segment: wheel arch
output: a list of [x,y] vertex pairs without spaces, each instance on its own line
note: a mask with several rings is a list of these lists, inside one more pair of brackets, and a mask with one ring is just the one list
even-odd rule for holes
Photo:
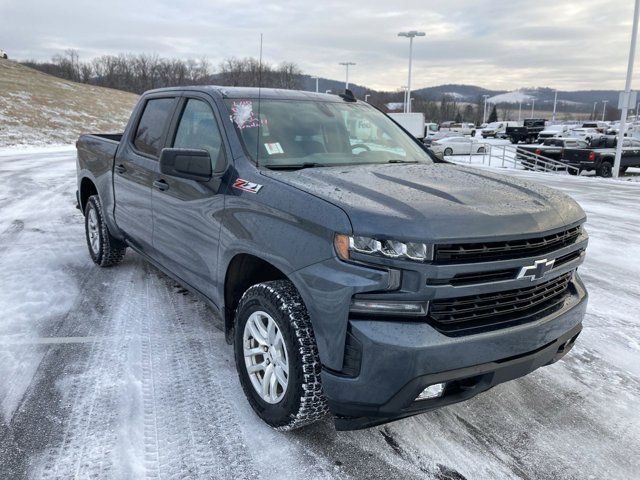
[[94,182],[90,178],[85,176],[81,179],[79,190],[79,199],[81,211],[84,213],[87,202],[90,196],[95,195],[99,195],[97,188]]
[[287,280],[292,281],[284,272],[282,269],[270,262],[256,255],[248,253],[236,253],[231,259],[227,265],[224,277],[223,298],[224,309],[223,309],[225,337],[229,343],[232,339],[232,335],[235,319],[235,311],[242,296],[247,289],[253,285],[267,281],[278,280]]

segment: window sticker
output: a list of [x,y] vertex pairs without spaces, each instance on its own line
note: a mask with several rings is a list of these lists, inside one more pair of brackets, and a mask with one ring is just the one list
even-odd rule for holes
[[276,143],[265,143],[264,145],[266,150],[269,155],[279,154],[283,154],[284,152],[279,142],[274,142]]
[[234,101],[232,105],[232,111],[231,120],[236,124],[239,129],[250,128],[254,128],[260,125],[259,119],[255,115],[253,111],[253,105],[251,101],[245,100]]

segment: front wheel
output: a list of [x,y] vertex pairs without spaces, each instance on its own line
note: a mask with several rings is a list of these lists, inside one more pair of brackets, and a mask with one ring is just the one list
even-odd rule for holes
[[279,430],[293,430],[315,422],[327,415],[328,407],[321,386],[321,365],[310,319],[301,297],[291,282],[287,280],[277,280],[254,285],[245,292],[237,308],[234,335],[234,345],[236,366],[244,392],[252,408],[263,421]]
[[602,162],[600,166],[596,170],[596,174],[601,177],[608,178],[612,177],[612,166],[610,162]]
[[450,156],[453,155],[453,150],[450,148],[446,148],[443,153],[445,157],[446,156]]
[[91,195],[87,201],[85,208],[85,231],[87,243],[90,255],[94,263],[102,267],[106,267],[114,265],[120,262],[123,258],[127,248],[125,244],[112,236],[109,231],[104,219],[101,202],[97,195]]
[[484,147],[479,147],[477,151],[478,154],[484,154],[486,151]]

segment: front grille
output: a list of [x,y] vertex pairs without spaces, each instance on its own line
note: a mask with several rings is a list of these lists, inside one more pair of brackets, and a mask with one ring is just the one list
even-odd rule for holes
[[581,234],[582,226],[577,226],[570,229],[541,237],[530,239],[495,242],[473,243],[442,244],[436,246],[434,262],[442,264],[477,262],[512,259],[538,255],[548,253],[574,243]]
[[560,308],[570,293],[570,284],[573,272],[569,272],[558,277],[535,286],[500,292],[495,292],[462,297],[435,300],[430,303],[429,312],[429,321],[441,332],[447,334],[464,334],[479,330],[502,327],[527,321],[533,321]]

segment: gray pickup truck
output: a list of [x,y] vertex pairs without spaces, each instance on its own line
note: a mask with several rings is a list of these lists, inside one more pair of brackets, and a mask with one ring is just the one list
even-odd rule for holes
[[253,409],[268,424],[283,431],[307,425],[331,413],[338,429],[365,428],[461,401],[558,360],[570,350],[580,331],[588,295],[577,273],[588,243],[583,210],[567,196],[533,183],[440,161],[389,117],[347,92],[338,96],[295,91],[207,86],[156,90],[143,94],[122,135],[82,135],[77,143],[78,204],[84,214],[88,249],[95,264],[105,267],[121,262],[128,247],[209,303],[213,317],[233,345],[240,382]]

